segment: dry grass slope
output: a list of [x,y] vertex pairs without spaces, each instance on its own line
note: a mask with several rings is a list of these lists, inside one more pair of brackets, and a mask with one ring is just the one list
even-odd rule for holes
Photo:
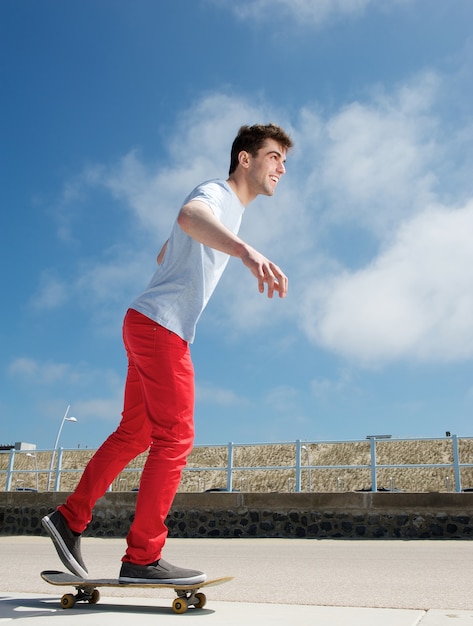
[[[395,468],[382,468],[378,470],[378,488],[393,488],[408,492],[444,492],[454,489],[454,481],[452,444],[450,439],[428,440],[393,440],[377,442],[377,461],[378,465],[427,464],[427,467]],[[306,443],[302,456],[302,464],[314,466],[311,470],[303,469],[301,475],[301,487],[303,491],[323,492],[336,491],[351,491],[371,488],[369,441],[345,443]],[[234,453],[233,488],[241,491],[262,492],[280,492],[295,491],[295,469],[296,445],[290,444],[250,445],[236,447]],[[183,475],[179,492],[191,492],[227,487],[227,447],[223,446],[195,447],[189,458],[187,468]],[[51,452],[37,452],[35,457],[19,451],[15,455],[15,471],[11,489],[36,488],[35,466],[39,467],[38,489],[44,492],[47,488],[47,473],[51,460]],[[64,450],[61,477],[61,491],[70,491],[74,489],[86,464],[95,450]],[[138,488],[142,468],[146,459],[146,454],[138,456],[117,478],[112,485],[112,491],[126,491]],[[459,440],[460,463],[473,463],[473,437]],[[9,453],[1,453],[0,458],[0,490],[6,490],[6,471],[8,467]],[[473,488],[473,468],[461,468],[462,488]],[[442,463],[445,467],[428,467]],[[245,469],[252,467],[266,468],[257,470]],[[342,464],[345,468],[332,468]],[[366,466],[357,469],[352,466]]]

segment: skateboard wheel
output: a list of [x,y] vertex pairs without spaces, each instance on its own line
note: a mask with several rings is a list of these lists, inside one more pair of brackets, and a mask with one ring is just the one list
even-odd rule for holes
[[100,598],[100,593],[98,589],[94,589],[92,592],[91,596],[88,601],[91,604],[96,604],[99,602]]
[[61,601],[61,605],[63,609],[68,609],[73,607],[75,603],[75,599],[74,595],[70,594],[66,594],[62,596]]
[[206,604],[206,595],[200,592],[195,594],[195,597],[197,601],[195,604],[195,608],[198,609],[203,609]]
[[173,602],[172,608],[173,608],[174,613],[179,614],[185,613],[188,607],[187,608],[187,603],[185,599],[183,598],[176,598]]

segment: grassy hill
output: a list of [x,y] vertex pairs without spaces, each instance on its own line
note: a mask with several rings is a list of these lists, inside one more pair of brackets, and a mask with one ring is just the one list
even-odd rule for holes
[[[427,440],[391,440],[377,441],[377,465],[424,464],[428,465],[448,464],[444,467],[380,468],[377,475],[378,488],[395,489],[408,492],[451,491],[455,490],[452,444],[451,439]],[[370,468],[356,469],[350,466],[369,466],[370,460],[370,447],[368,441],[343,443],[305,443],[302,452],[302,465],[319,466],[310,470],[303,469],[301,475],[301,490],[306,491],[321,492],[369,489],[371,485]],[[233,488],[241,491],[262,492],[286,492],[295,490],[295,471],[289,467],[295,465],[296,447],[294,443],[282,444],[236,446],[234,454]],[[204,491],[213,488],[225,488],[227,483],[227,469],[208,469],[213,468],[227,468],[227,446],[200,446],[195,448],[190,456],[180,487],[180,492]],[[15,453],[15,470],[22,470],[14,474],[12,488],[36,488],[36,479],[32,469],[39,468],[38,488],[41,492],[47,489],[47,473],[51,460],[51,452],[37,451],[36,456],[22,452]],[[61,491],[72,491],[79,479],[83,469],[95,450],[63,450]],[[138,456],[112,484],[112,491],[126,491],[138,488],[141,471],[146,458],[146,454]],[[473,438],[459,440],[460,463],[473,463]],[[473,488],[473,468],[462,468],[462,488]],[[7,470],[9,454],[3,452],[0,456],[0,470]],[[1,473],[0,478],[0,490],[6,490],[6,473]],[[266,467],[260,470],[240,469],[250,467]],[[345,468],[333,468],[337,465],[349,466]]]

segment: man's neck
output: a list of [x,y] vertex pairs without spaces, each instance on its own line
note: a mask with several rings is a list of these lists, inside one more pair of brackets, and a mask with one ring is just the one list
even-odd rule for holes
[[239,177],[232,173],[227,180],[227,182],[237,196],[241,203],[245,208],[256,196],[252,193],[251,193],[245,180]]

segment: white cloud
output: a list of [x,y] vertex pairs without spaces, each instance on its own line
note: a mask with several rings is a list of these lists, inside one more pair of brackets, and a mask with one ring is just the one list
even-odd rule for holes
[[61,382],[66,385],[73,383],[78,390],[81,387],[86,388],[93,382],[100,380],[100,384],[105,388],[112,388],[116,389],[122,385],[121,377],[112,370],[95,368],[85,363],[79,363],[75,364],[64,362],[57,362],[50,360],[43,361],[29,357],[17,357],[8,365],[8,372],[10,376],[27,383],[41,386]]
[[318,399],[324,399],[335,396],[339,396],[347,392],[354,393],[358,393],[358,388],[353,380],[351,371],[348,369],[343,369],[338,375],[333,378],[323,377],[314,378],[311,382],[311,390],[314,396]]
[[121,413],[123,409],[123,391],[122,388],[115,390],[115,393],[108,397],[97,397],[86,400],[79,400],[74,403],[74,412],[79,416],[81,421],[102,420],[118,423],[121,418]]
[[457,210],[444,207],[427,209],[401,226],[389,246],[365,268],[356,272],[347,271],[319,283],[318,288],[307,294],[302,313],[302,322],[306,331],[312,339],[329,349],[350,358],[369,363],[376,363],[400,359],[429,360],[444,362],[466,359],[473,357],[473,294],[472,289],[473,247],[470,242],[473,229],[473,201]]
[[435,143],[437,121],[430,112],[439,80],[434,74],[416,77],[416,83],[403,86],[391,95],[380,93],[374,94],[373,101],[352,103],[333,115],[326,123],[323,159],[314,173],[314,182],[326,203],[325,218],[333,222],[347,221],[361,225],[381,237],[407,215],[411,215],[431,201],[436,179],[432,170],[439,148]]
[[134,248],[130,242],[104,250],[102,258],[79,259],[72,277],[60,276],[61,267],[53,271],[43,271],[37,291],[30,300],[30,305],[35,312],[39,313],[56,309],[73,304],[76,311],[83,309],[96,328],[104,334],[115,334],[119,333],[124,313],[137,293],[146,286],[155,268],[155,255],[157,251],[150,246],[144,247],[136,240]]
[[287,415],[288,414],[294,415],[298,411],[299,390],[293,387],[286,385],[281,385],[281,386],[271,389],[266,396],[265,401],[274,411]]
[[40,362],[34,359],[27,357],[19,357],[10,363],[8,371],[12,377],[30,381],[37,385],[47,384],[45,385],[53,384],[64,379],[70,373],[70,365],[63,363],[55,363],[50,361]]
[[127,244],[116,246],[108,250],[104,258],[97,260],[88,260],[81,263],[73,286],[75,292],[80,294],[82,300],[87,306],[113,308],[124,306],[127,297],[134,297],[137,290],[145,287],[155,267],[156,262],[153,250],[147,248],[144,252],[139,249],[132,250],[128,241]]
[[94,168],[94,185],[104,187],[117,199],[124,201],[126,209],[131,210],[136,223],[135,227],[147,229],[151,232],[160,232],[169,228],[172,220],[172,209],[175,201],[171,204],[168,192],[171,182],[165,172],[160,172],[158,168],[143,161],[139,151],[133,149],[115,164]]
[[69,296],[67,284],[59,277],[50,271],[43,271],[40,277],[40,282],[37,291],[30,300],[30,304],[32,308],[38,311],[45,311],[55,309],[63,305],[67,301]]
[[[35,411],[39,411],[47,419],[53,418],[62,414],[66,405],[70,400],[71,406],[71,411],[68,415],[74,415],[81,423],[93,420],[112,420],[118,423],[123,407],[123,398],[124,376],[109,368],[103,369],[84,363],[73,363],[38,360],[30,357],[18,357],[9,364],[8,371],[10,378],[20,390],[26,387],[30,395],[32,392],[36,400]],[[57,389],[57,399],[50,400],[51,389]],[[72,399],[67,401],[60,398]]]
[[279,10],[287,17],[292,18],[298,22],[320,25],[330,20],[347,17],[361,17],[368,8],[382,9],[390,9],[394,3],[407,2],[405,0],[288,0],[233,0],[230,7],[240,19],[267,19],[269,13],[273,14]]
[[217,387],[206,383],[196,383],[196,400],[202,405],[211,405],[228,407],[231,406],[240,406],[245,404],[246,400],[231,390]]

